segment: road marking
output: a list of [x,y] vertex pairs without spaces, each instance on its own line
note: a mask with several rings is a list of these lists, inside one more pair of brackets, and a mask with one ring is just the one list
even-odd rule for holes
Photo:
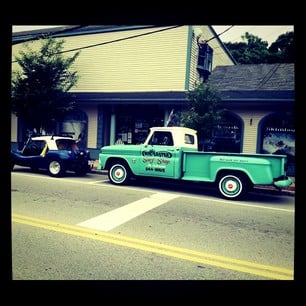
[[104,231],[108,231],[124,223],[129,221],[134,218],[165,203],[178,197],[178,195],[162,193],[157,193],[145,198],[135,201],[124,206],[103,214],[87,220],[76,225],[80,226]]
[[144,251],[150,252],[188,261],[215,266],[219,268],[232,270],[238,272],[247,273],[260,276],[267,278],[281,280],[294,280],[294,271],[288,268],[278,267],[226,257],[208,253],[162,244],[121,235],[94,230],[47,220],[40,219],[17,214],[12,214],[12,221],[16,223],[23,224],[35,227],[85,238],[91,239]]

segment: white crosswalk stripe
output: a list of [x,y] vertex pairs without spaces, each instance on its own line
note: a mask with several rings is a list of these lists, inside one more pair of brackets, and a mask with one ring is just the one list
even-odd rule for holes
[[135,201],[124,206],[85,221],[78,224],[80,226],[104,231],[108,231],[136,217],[165,203],[178,197],[179,195],[172,194],[166,193],[157,193],[145,198]]

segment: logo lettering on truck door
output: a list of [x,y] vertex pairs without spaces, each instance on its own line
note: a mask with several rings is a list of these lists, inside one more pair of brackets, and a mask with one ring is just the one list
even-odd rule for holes
[[146,175],[156,176],[173,177],[174,173],[175,161],[176,154],[173,149],[173,140],[171,132],[165,131],[155,131],[148,143],[148,147],[144,148],[141,153],[142,161],[141,172]]
[[148,151],[142,151],[142,155],[143,159],[142,160],[145,165],[146,163],[145,171],[166,172],[166,168],[169,164],[171,160],[172,156],[172,152],[162,151],[156,151],[152,149]]

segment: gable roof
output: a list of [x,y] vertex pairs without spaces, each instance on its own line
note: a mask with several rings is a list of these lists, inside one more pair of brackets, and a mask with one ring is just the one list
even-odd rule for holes
[[153,28],[158,26],[150,25],[83,25],[85,26],[78,25],[73,26],[61,26],[57,27],[45,28],[34,30],[24,31],[12,33],[12,45],[42,38],[51,37],[63,37],[81,35],[94,34],[108,32],[122,31],[129,30],[147,28]]
[[238,100],[242,99],[246,100],[251,99],[265,99],[269,100],[274,99],[294,100],[295,82],[295,71],[293,63],[277,63],[275,64],[248,64],[228,66],[217,66],[212,72],[209,78],[208,83],[218,88],[222,94],[226,96],[226,100]]

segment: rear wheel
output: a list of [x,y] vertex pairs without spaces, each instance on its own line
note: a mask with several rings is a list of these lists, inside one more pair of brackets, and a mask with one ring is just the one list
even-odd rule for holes
[[58,160],[51,160],[48,165],[48,172],[50,176],[55,177],[60,177],[64,175],[65,173],[65,167],[62,161]]
[[129,181],[130,177],[130,170],[127,164],[125,163],[118,163],[113,165],[112,165],[108,172],[108,175],[109,179],[113,184],[122,185],[126,184]]
[[232,200],[240,199],[244,197],[245,197],[248,192],[248,185],[247,180],[243,175],[237,174],[225,174],[220,176],[218,180],[218,190],[221,196],[228,199],[234,199]]

